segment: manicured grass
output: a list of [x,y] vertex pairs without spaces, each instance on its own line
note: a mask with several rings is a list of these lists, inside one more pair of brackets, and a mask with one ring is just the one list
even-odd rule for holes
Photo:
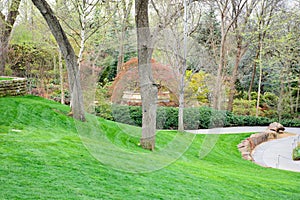
[[[213,141],[215,136],[198,135],[185,153],[173,163],[159,170],[147,173],[131,173],[114,169],[104,162],[100,162],[96,152],[97,148],[106,145],[105,141],[97,141],[98,133],[106,134],[106,139],[116,147],[128,153],[143,154],[152,154],[138,147],[140,128],[123,125],[101,119],[96,119],[99,124],[93,124],[96,120],[88,115],[88,122],[83,123],[75,121],[65,115],[69,111],[69,107],[36,97],[28,96],[25,97],[10,97],[0,98],[0,199],[300,199],[299,187],[300,173],[260,167],[248,161],[242,160],[236,145],[250,134],[221,135],[211,152],[204,159],[199,159],[199,151],[206,139]],[[175,138],[176,131],[159,131],[157,135],[157,152],[168,147],[169,141]],[[98,153],[108,154],[112,161],[124,161],[124,166],[127,158],[122,158],[118,152],[103,152]],[[153,165],[169,158],[168,154],[153,161]]]
[[0,76],[0,81],[7,80],[12,80],[14,78],[1,77]]

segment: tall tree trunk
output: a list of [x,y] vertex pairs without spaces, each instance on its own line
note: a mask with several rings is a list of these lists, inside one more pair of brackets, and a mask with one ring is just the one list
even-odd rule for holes
[[[221,90],[223,79],[223,77],[222,76],[225,63],[225,46],[226,36],[223,30],[221,31],[222,35],[220,47],[220,55],[218,68],[217,72],[217,76],[215,82],[215,86],[213,96],[213,108],[219,110],[221,109]],[[223,27],[222,29],[224,29]]]
[[[256,74],[257,62],[257,61],[259,57],[259,50],[258,50],[257,50],[255,58],[253,65],[253,68],[252,72],[251,81],[249,86],[248,95],[248,100],[251,100],[252,97],[251,96],[252,89],[254,84]],[[261,47],[257,48],[259,49]]]
[[299,110],[298,106],[299,107],[300,90],[300,74],[299,72],[298,79],[298,86],[297,90],[296,105],[295,112],[297,113]]
[[7,58],[8,50],[9,39],[12,31],[13,26],[19,13],[18,10],[21,0],[12,0],[11,5],[8,9],[8,14],[6,18],[5,17],[0,11],[0,75],[4,75],[6,62]]
[[69,87],[71,95],[71,100],[73,117],[78,120],[85,121],[85,116],[84,109],[83,98],[80,80],[80,75],[77,61],[75,53],[67,37],[60,24],[49,5],[45,0],[31,0],[34,4],[39,10],[43,16],[47,23],[58,44],[66,62],[68,74],[69,82]]
[[184,112],[185,102],[184,95],[185,81],[185,77],[187,66],[187,51],[188,23],[188,7],[187,0],[184,0],[184,20],[183,24],[184,28],[183,49],[184,53],[183,57],[183,61],[182,66],[180,71],[179,69],[180,74],[179,93],[179,103],[178,122],[178,131],[183,132],[184,130]]
[[281,73],[280,76],[280,92],[278,102],[277,108],[278,118],[279,122],[281,122],[282,116],[283,105],[281,104],[283,104],[284,90],[284,86],[283,73]]
[[157,98],[158,89],[153,79],[151,65],[151,60],[153,49],[152,40],[149,27],[148,10],[148,0],[135,0],[135,17],[137,32],[138,61],[138,67],[140,82],[140,88],[142,100],[142,111],[143,115],[142,120],[142,136],[140,142],[143,148],[151,150],[154,150],[155,146],[156,120]]
[[235,61],[235,65],[233,70],[231,79],[230,84],[230,88],[228,104],[227,109],[228,111],[232,111],[233,109],[233,104],[235,92],[236,92],[235,83],[237,79],[238,71],[239,64],[242,56],[242,43],[241,38],[238,38],[237,41],[237,51]]
[[259,57],[259,76],[258,91],[257,103],[256,108],[256,117],[258,117],[259,113],[259,108],[260,100],[261,92],[262,76],[262,37],[260,41]]
[[119,73],[122,69],[122,67],[124,63],[124,43],[125,39],[126,31],[128,27],[128,24],[129,18],[133,3],[133,0],[129,0],[128,4],[126,4],[126,0],[122,0],[122,2],[123,10],[122,8],[123,16],[119,16],[122,17],[121,32],[120,38],[119,43],[120,41],[119,50],[118,58],[117,69],[117,73]]
[[289,94],[290,108],[290,114],[293,115],[294,113],[294,102],[292,92],[293,94],[293,89],[291,85],[291,83],[292,82],[288,81],[288,88]]
[[60,82],[61,98],[61,104],[65,104],[65,96],[63,84],[64,84],[63,75],[63,69],[62,54],[60,50],[59,51],[59,70]]
[[117,75],[122,69],[122,67],[124,63],[124,45],[125,35],[125,31],[123,31],[122,33],[121,31],[121,35],[119,39],[120,39],[119,42],[120,42],[119,49],[118,59],[117,68]]

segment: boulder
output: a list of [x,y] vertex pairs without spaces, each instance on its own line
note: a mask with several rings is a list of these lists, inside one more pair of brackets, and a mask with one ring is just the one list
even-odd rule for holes
[[277,139],[278,135],[278,132],[268,129],[263,133],[266,133],[268,135],[268,139]]
[[275,132],[279,133],[283,133],[283,132],[285,129],[283,125],[277,122],[274,122],[270,124],[267,130],[275,131]]

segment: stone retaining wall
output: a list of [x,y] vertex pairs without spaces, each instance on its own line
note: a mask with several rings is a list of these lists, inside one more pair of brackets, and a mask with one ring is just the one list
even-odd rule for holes
[[268,139],[277,139],[277,135],[280,133],[284,133],[282,132],[286,129],[280,123],[274,122],[269,125],[269,126],[266,130],[266,131],[260,133],[254,134],[244,140],[237,146],[240,152],[241,152],[242,158],[253,161],[253,159],[251,155],[252,152],[256,146],[264,142],[268,141]]
[[251,154],[252,150],[258,145],[268,140],[269,136],[269,133],[267,132],[263,132],[261,133],[253,134],[249,137],[242,141],[238,146],[239,151],[241,152],[242,158],[246,159],[247,160],[253,160]]
[[[0,80],[0,97],[7,96],[12,96],[25,95],[27,92],[27,87],[26,89],[27,81],[25,78],[22,78],[10,77],[14,79],[10,80]],[[4,77],[7,78],[11,78],[9,77]]]

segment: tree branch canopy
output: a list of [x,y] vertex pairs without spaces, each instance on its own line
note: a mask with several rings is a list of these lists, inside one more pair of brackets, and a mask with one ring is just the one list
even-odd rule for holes
[[78,67],[76,55],[66,35],[59,22],[48,3],[44,0],[32,0],[33,4],[37,7],[43,16],[56,40],[63,55],[66,62],[68,74],[69,82],[69,87],[71,95],[72,115],[73,113],[74,118],[83,121],[85,121],[84,109],[82,91],[81,87],[79,69]]

